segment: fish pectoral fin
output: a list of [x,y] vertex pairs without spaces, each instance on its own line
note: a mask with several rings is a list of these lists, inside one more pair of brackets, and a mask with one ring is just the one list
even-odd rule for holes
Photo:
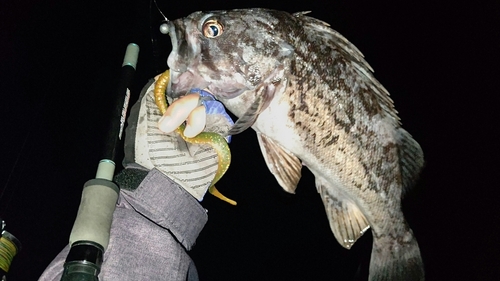
[[257,119],[259,115],[269,104],[274,96],[276,88],[274,84],[269,84],[259,88],[256,95],[257,96],[255,100],[242,116],[237,120],[233,126],[226,135],[235,135],[240,133],[244,131],[253,125]]
[[266,163],[270,171],[275,177],[280,185],[286,192],[295,193],[295,190],[301,177],[301,171],[302,165],[300,160],[294,155],[268,137],[260,133],[257,133],[258,141]]
[[354,202],[348,198],[339,194],[335,194],[335,187],[327,187],[326,181],[316,179],[316,185],[317,189],[320,194],[325,207],[330,226],[335,237],[341,246],[349,250],[355,242],[370,228],[369,224],[365,216]]

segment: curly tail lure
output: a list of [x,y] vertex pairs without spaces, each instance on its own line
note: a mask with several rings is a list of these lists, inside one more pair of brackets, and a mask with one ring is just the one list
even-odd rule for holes
[[[182,124],[174,131],[178,134],[188,143],[199,144],[210,144],[215,151],[218,157],[218,168],[209,188],[210,193],[220,199],[233,205],[238,204],[233,200],[229,199],[218,191],[215,186],[215,183],[219,181],[228,169],[231,161],[231,155],[230,150],[226,141],[222,136],[216,133],[206,132],[202,132],[196,136],[191,138],[184,136],[185,124]],[[155,102],[159,109],[161,114],[165,114],[167,107],[165,92],[170,78],[169,70],[164,71],[156,81],[154,90]]]

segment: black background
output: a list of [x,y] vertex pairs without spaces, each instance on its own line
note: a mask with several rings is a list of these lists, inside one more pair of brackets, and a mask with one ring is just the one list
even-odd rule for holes
[[[159,2],[168,19],[183,17],[194,11],[254,7],[267,7],[291,12],[311,10],[313,16],[327,22],[357,46],[375,70],[375,75],[390,92],[406,128],[423,147],[427,165],[417,185],[404,202],[405,214],[419,242],[426,267],[427,280],[498,280],[499,265],[498,150],[498,96],[499,2],[451,1],[447,4],[430,1],[331,1],[309,0],[295,4],[264,1],[203,1]],[[0,215],[7,223],[7,229],[23,243],[23,250],[15,257],[9,276],[11,280],[36,280],[43,270],[66,244],[77,211],[83,183],[93,177],[102,151],[108,112],[113,106],[111,97],[116,85],[125,48],[129,42],[137,42],[141,50],[133,91],[134,98],[148,79],[166,68],[166,56],[170,49],[168,35],[159,39],[163,51],[158,59],[153,56],[150,38],[149,1],[117,1],[7,0],[0,3],[0,133],[1,147],[0,191]],[[360,261],[364,272],[371,245],[370,236],[363,237],[350,252],[340,247],[330,231],[322,204],[315,190],[313,178],[306,169],[295,196],[283,192],[265,166],[253,130],[234,137],[232,142],[233,164],[217,188],[240,204],[234,208],[208,194],[202,204],[209,210],[210,219],[191,254],[203,280],[352,280]]]

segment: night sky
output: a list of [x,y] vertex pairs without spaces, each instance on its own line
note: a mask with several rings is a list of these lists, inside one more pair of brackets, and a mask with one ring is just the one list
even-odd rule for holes
[[[449,5],[428,1],[302,1],[298,4],[273,4],[268,1],[185,1],[173,3],[159,0],[159,4],[168,19],[175,19],[199,10],[263,7],[293,12],[311,10],[310,15],[327,22],[358,47],[375,70],[375,76],[390,92],[404,126],[422,146],[427,164],[419,181],[403,202],[405,214],[418,240],[426,268],[427,280],[499,280],[500,212],[498,205],[498,118],[499,42],[500,10],[498,1],[473,5],[471,1],[455,1]],[[133,103],[147,79],[166,69],[166,57],[170,50],[169,36],[158,37],[162,52],[154,57],[151,45],[149,1],[121,1],[3,0],[0,4],[0,138],[2,150],[0,172],[0,215],[7,223],[7,229],[23,243],[23,250],[15,257],[8,280],[36,280],[43,270],[67,243],[79,204],[83,184],[93,177],[102,154],[104,138],[125,48],[129,42],[136,42],[141,48],[132,94]],[[359,266],[362,276],[366,274],[371,247],[371,236],[367,233],[349,252],[339,246],[330,230],[322,202],[316,191],[312,175],[305,168],[296,195],[285,194],[265,166],[254,131],[250,130],[234,137],[231,146],[233,162],[228,172],[218,184],[218,190],[239,203],[235,208],[207,194],[202,204],[209,210],[209,221],[190,254],[197,265],[201,280],[353,280]],[[153,10],[153,32],[158,35],[159,14]]]

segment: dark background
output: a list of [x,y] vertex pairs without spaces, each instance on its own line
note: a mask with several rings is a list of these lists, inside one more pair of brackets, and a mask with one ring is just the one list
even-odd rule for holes
[[[375,75],[390,92],[406,128],[423,147],[427,164],[417,185],[404,201],[405,214],[419,242],[426,267],[427,280],[499,280],[499,260],[498,155],[499,55],[499,1],[451,1],[447,4],[431,1],[302,1],[298,4],[280,4],[267,1],[192,1],[170,2],[159,0],[159,5],[170,20],[182,17],[194,11],[251,7],[267,7],[291,12],[311,10],[313,16],[327,22],[357,46],[375,70]],[[152,52],[148,1],[116,1],[9,0],[0,2],[0,162],[0,215],[7,223],[7,229],[23,243],[23,250],[15,257],[8,280],[36,280],[43,270],[66,244],[77,211],[83,183],[93,177],[102,152],[108,112],[113,106],[111,97],[115,89],[125,48],[129,42],[137,42],[141,50],[133,91],[133,100],[147,80],[165,68],[170,45],[168,36],[158,39],[163,51],[157,59]],[[295,196],[284,193],[265,166],[253,130],[232,138],[233,165],[217,187],[240,204],[234,208],[208,194],[202,204],[209,210],[210,219],[191,254],[203,280],[352,280],[360,263],[363,273],[366,269],[371,247],[370,235],[365,235],[350,252],[340,247],[331,233],[321,201],[316,192],[313,178],[306,169]],[[154,10],[154,20],[160,19]]]

